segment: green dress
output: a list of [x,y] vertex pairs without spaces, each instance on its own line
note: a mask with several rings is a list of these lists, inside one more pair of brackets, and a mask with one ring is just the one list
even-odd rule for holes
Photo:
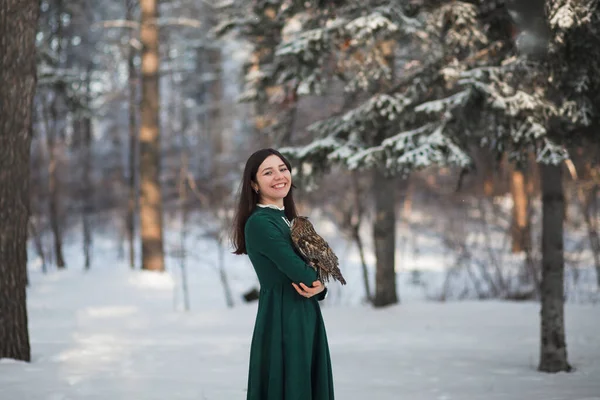
[[303,283],[310,287],[317,278],[315,270],[306,264],[296,252],[291,241],[290,230],[284,211],[271,208],[256,207],[245,226],[246,250],[256,272],[261,286],[257,313],[250,354],[247,400],[334,400],[332,370],[326,332],[318,300],[325,298],[325,291],[316,296],[306,298],[297,293],[291,283]]

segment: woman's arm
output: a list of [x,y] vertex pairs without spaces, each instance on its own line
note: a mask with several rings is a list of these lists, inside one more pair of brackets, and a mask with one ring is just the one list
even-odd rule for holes
[[313,268],[306,264],[302,258],[295,252],[289,239],[286,238],[273,221],[267,218],[257,216],[248,220],[246,224],[246,239],[249,243],[251,248],[255,248],[264,255],[276,264],[277,268],[287,276],[293,282],[297,284],[301,282],[310,287],[317,278],[316,272]]
[[312,297],[316,296],[317,300],[322,301],[327,297],[327,287],[324,287],[322,282],[317,280],[312,288],[306,286],[302,284],[298,284],[292,283],[293,286],[297,292],[301,295],[305,297]]

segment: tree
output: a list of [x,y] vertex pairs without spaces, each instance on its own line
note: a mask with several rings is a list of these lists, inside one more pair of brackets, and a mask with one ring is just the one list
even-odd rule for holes
[[27,238],[29,211],[28,201],[29,195],[29,167],[32,121],[32,108],[36,79],[35,39],[40,2],[33,0],[24,1],[8,0],[0,3],[0,56],[0,80],[4,86],[0,93],[0,181],[0,218],[3,222],[0,226],[0,358],[12,358],[30,362],[30,348],[26,307],[27,253]]
[[513,207],[511,227],[512,245],[512,252],[516,253],[523,252],[531,251],[531,236],[529,210],[529,198],[527,192],[527,175],[523,168],[513,167],[511,171],[510,184],[513,201]]
[[[138,32],[137,30],[129,29],[129,35],[130,35],[127,54],[128,92],[128,125],[129,129],[128,152],[128,199],[126,217],[128,247],[129,249],[129,263],[132,270],[135,266],[135,228],[136,214],[138,207],[137,173],[137,157],[138,147],[137,124],[137,105],[138,101],[137,74],[135,64],[135,60],[137,51],[132,43]],[[138,2],[134,0],[125,0],[125,17],[127,21],[132,21],[134,12]]]
[[141,25],[140,36],[142,44],[141,85],[141,113],[140,144],[140,210],[142,249],[142,268],[147,270],[164,271],[163,229],[162,212],[162,198],[160,184],[160,137],[159,114],[159,66],[160,56],[159,52],[158,5],[157,0],[141,0]]
[[[454,9],[450,6],[441,7],[437,13],[423,13],[431,20],[428,26],[415,16],[419,11],[387,1],[360,2],[351,2],[334,10],[311,10],[298,33],[278,46],[275,70],[279,71],[279,80],[295,88],[297,94],[319,94],[326,90],[330,80],[337,78],[343,83],[352,101],[341,114],[311,125],[308,130],[317,138],[307,145],[286,148],[281,151],[314,175],[329,170],[333,164],[340,164],[351,170],[368,169],[374,174],[370,191],[374,196],[375,212],[373,231],[377,263],[374,305],[378,307],[394,304],[398,301],[395,279],[395,269],[396,186],[411,170],[423,167],[434,162],[456,164],[464,167],[469,164],[469,157],[448,138],[446,131],[451,131],[451,124],[448,118],[425,124],[420,114],[427,114],[430,108],[419,109],[419,105],[438,92],[444,83],[438,70],[451,53],[458,49],[462,44],[451,43],[445,51],[445,43],[423,43],[414,37],[437,37],[433,31],[447,29],[454,32],[464,28],[460,26],[445,26],[439,22],[446,17],[456,25],[466,17],[468,21],[474,20],[470,6]],[[448,104],[461,103],[469,99],[459,94]],[[428,52],[436,55],[427,60]],[[433,107],[449,108],[441,104]],[[427,47],[435,47],[433,52]]]
[[469,72],[469,84],[479,92],[484,106],[482,112],[495,117],[501,127],[496,137],[505,146],[499,150],[508,152],[511,157],[523,159],[528,148],[535,147],[541,172],[543,211],[541,310],[541,352],[539,370],[547,372],[570,371],[571,367],[567,358],[564,319],[564,272],[563,227],[565,197],[562,182],[561,163],[569,157],[567,150],[577,143],[599,144],[597,130],[600,126],[599,91],[600,56],[596,50],[600,44],[600,18],[597,2],[583,0],[572,2],[559,0],[529,2],[511,2],[520,33],[516,42],[521,55],[497,68]]

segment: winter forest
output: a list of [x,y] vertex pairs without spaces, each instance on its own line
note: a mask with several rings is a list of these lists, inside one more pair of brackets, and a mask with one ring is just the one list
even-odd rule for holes
[[319,302],[327,329],[337,398],[388,400],[600,400],[600,1],[594,0],[125,0],[1,0],[0,5],[0,400],[141,399],[246,399],[249,353],[260,287],[249,257],[232,254],[231,232],[245,161],[258,148],[275,148],[291,161],[296,205],[336,253],[348,285],[329,282],[327,299]]

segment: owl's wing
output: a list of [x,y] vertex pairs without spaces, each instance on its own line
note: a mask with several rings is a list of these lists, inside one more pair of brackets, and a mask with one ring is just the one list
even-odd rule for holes
[[329,248],[327,242],[321,237],[317,234],[313,233],[313,234],[304,235],[298,238],[298,245],[304,255],[309,259],[313,260],[322,258],[324,252],[326,252]]
[[301,238],[300,242],[305,251],[316,266],[319,273],[319,279],[324,282],[329,281],[329,278],[333,278],[345,286],[346,282],[339,268],[339,262],[337,257],[326,241],[319,236],[314,234],[311,234]]
[[305,261],[309,261],[311,259],[310,258],[304,249],[305,247],[302,242],[303,242],[301,238],[296,238],[292,235],[292,242],[294,246],[298,251]]

